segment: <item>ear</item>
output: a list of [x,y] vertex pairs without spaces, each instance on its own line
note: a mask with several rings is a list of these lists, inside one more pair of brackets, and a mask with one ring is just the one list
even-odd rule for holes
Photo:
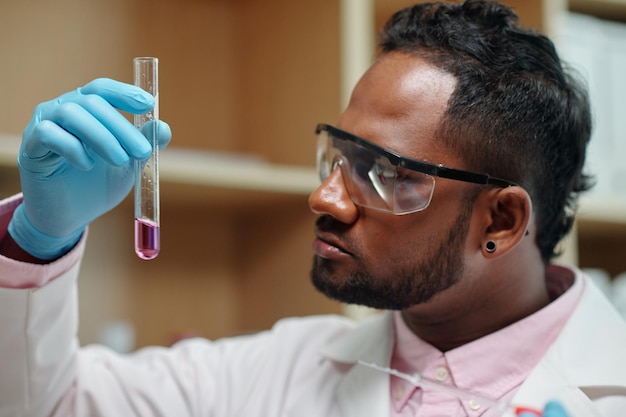
[[500,256],[512,250],[528,234],[532,215],[532,202],[526,190],[518,186],[513,186],[494,190],[488,194],[487,204],[489,211],[486,220],[487,221],[481,245],[484,257],[492,258]]

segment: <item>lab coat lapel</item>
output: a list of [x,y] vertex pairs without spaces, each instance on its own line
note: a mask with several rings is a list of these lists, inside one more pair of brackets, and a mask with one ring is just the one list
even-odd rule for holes
[[586,417],[597,416],[597,409],[591,402],[606,396],[626,396],[626,363],[623,359],[623,350],[626,345],[626,325],[623,320],[593,284],[585,278],[585,289],[579,304],[557,339],[520,388],[513,402],[516,404],[540,407],[548,400],[556,398],[566,399],[574,417],[582,416]]
[[339,384],[336,391],[336,398],[342,417],[378,417],[389,414],[389,375],[358,364],[360,360],[385,366],[389,363],[393,341],[392,315],[388,312],[379,314],[368,319],[365,323],[335,342],[326,346],[322,353],[326,357],[347,367],[346,373]]
[[354,365],[339,384],[336,394],[339,407],[342,416],[349,417],[375,417],[384,416],[389,414],[389,376],[381,372],[375,371],[360,365]]

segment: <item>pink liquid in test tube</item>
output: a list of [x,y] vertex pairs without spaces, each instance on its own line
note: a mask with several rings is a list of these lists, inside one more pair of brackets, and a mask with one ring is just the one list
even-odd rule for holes
[[142,259],[149,260],[154,258],[158,255],[160,248],[160,227],[152,222],[140,219],[135,219],[135,249],[137,256]]

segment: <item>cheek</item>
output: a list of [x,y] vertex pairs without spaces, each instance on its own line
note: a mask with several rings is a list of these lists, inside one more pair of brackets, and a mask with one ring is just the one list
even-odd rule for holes
[[360,235],[364,238],[359,240],[359,245],[362,250],[362,261],[373,271],[384,273],[402,264],[413,263],[418,260],[423,260],[423,256],[434,243],[433,232],[428,225],[417,219],[411,219],[413,215],[395,216],[391,218],[387,215],[379,218],[375,215],[361,219],[369,223],[367,235]]
[[[393,263],[404,264],[420,264],[425,265],[440,261],[439,256],[445,256],[438,251],[445,250],[454,242],[463,257],[467,257],[473,248],[471,239],[467,239],[464,229],[469,219],[460,212],[460,207],[453,207],[449,204],[443,205],[432,205],[420,212],[388,218],[370,218],[372,229],[377,231],[368,243],[369,253],[373,259],[385,264],[389,268],[393,268]],[[462,238],[463,243],[457,241]],[[464,237],[455,236],[460,234]]]

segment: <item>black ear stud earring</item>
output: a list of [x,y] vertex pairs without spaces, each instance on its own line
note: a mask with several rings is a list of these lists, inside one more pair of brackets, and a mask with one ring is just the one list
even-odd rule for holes
[[488,253],[492,253],[495,252],[496,248],[496,243],[492,240],[488,240],[485,245],[485,249]]

